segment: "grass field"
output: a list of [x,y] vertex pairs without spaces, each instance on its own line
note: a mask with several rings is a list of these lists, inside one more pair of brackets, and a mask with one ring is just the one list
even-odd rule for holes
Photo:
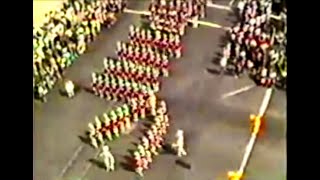
[[44,15],[48,12],[52,10],[58,9],[60,5],[61,5],[63,0],[33,0],[33,24],[35,27],[41,25],[43,21],[44,17]]

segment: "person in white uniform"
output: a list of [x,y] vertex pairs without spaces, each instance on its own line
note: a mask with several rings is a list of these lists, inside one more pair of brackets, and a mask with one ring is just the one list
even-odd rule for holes
[[105,166],[107,171],[109,172],[110,171],[114,171],[115,169],[115,159],[113,155],[111,154],[110,149],[107,145],[105,145],[102,147],[102,151],[100,155],[102,158],[103,156]]
[[186,156],[187,154],[184,148],[184,137],[183,133],[184,134],[183,130],[179,129],[178,131],[177,129],[176,137],[176,141],[172,144],[172,148],[176,150],[177,152],[178,157]]

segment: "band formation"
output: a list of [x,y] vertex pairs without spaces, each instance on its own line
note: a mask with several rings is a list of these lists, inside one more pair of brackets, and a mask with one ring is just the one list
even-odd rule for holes
[[[181,39],[189,25],[197,25],[188,23],[189,19],[197,20],[206,17],[207,2],[203,0],[153,0],[149,7],[150,15],[146,17],[148,23],[143,26],[131,25],[129,29],[128,42],[117,42],[116,47],[117,57],[105,57],[102,61],[103,66],[99,72],[92,72],[92,83],[89,89],[94,94],[102,99],[122,102],[122,105],[95,117],[93,122],[88,124],[88,138],[94,148],[101,149],[101,156],[104,161],[107,171],[115,170],[115,159],[107,143],[112,141],[131,131],[138,121],[148,121],[148,127],[132,154],[132,161],[128,162],[138,175],[143,176],[145,171],[149,169],[153,161],[162,150],[166,140],[166,135],[171,126],[166,102],[158,97],[157,93],[161,87],[159,77],[170,77],[170,61],[181,58],[184,50]],[[64,70],[75,62],[81,54],[85,52],[88,44],[94,40],[102,29],[111,27],[117,20],[116,16],[126,8],[126,2],[122,0],[68,0],[59,11],[49,13],[43,26],[39,28],[34,28],[34,93],[36,98],[46,101],[45,96],[53,87],[57,81],[63,77]],[[283,9],[279,14],[280,20],[271,18],[272,10],[272,1],[244,0],[237,3],[236,8],[239,15],[240,22],[228,30],[227,34],[228,38],[220,60],[221,72],[231,71],[237,77],[245,73],[251,77],[259,85],[267,87],[277,86],[286,89],[287,66],[286,49],[286,13]],[[170,145],[179,157],[187,155],[184,146],[184,137],[183,130],[177,130],[176,135],[176,140]],[[65,88],[68,96],[73,98],[75,85],[70,81],[66,81]],[[228,177],[233,180],[241,179],[240,175],[232,174]]]
[[[95,123],[89,123],[89,137],[93,146],[97,148],[103,146],[102,154],[107,170],[113,170],[115,161],[110,151],[103,150],[108,148],[106,141],[110,141],[124,134],[128,133],[135,123],[140,120],[149,121],[148,129],[145,131],[132,155],[132,161],[128,162],[138,175],[143,176],[144,171],[149,168],[153,160],[160,152],[165,142],[165,136],[170,125],[166,102],[160,99],[156,95],[160,88],[159,76],[166,77],[170,76],[169,65],[169,61],[180,58],[183,52],[181,41],[181,36],[183,35],[188,24],[187,19],[204,16],[204,1],[194,1],[190,4],[185,1],[172,1],[168,3],[165,1],[154,1],[150,6],[151,16],[148,17],[148,24],[143,27],[132,25],[129,28],[128,42],[118,42],[116,49],[117,58],[107,57],[103,60],[104,66],[103,71],[92,73],[92,90],[94,94],[104,99],[125,102],[124,105],[104,114],[100,117],[96,117]],[[176,134],[176,141],[172,145],[178,156],[183,156],[187,154],[184,148],[183,130],[178,130]],[[193,9],[192,7],[202,7]]]

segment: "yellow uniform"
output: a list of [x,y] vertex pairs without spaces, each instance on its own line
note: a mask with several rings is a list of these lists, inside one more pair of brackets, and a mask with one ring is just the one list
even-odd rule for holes
[[258,133],[260,133],[261,128],[263,124],[262,117],[253,115],[251,113],[250,118],[250,129],[253,134],[258,135]]
[[159,155],[158,151],[157,153],[157,148],[154,144],[150,144],[150,152],[155,155]]
[[141,144],[145,149],[149,149],[150,145],[149,141],[147,137],[143,136],[141,140]]
[[130,130],[132,126],[131,123],[131,121],[129,117],[124,117],[124,119],[126,130]]
[[120,120],[118,124],[119,126],[120,134],[126,133],[124,132],[126,131],[125,122],[123,120]]
[[229,171],[228,174],[228,179],[231,180],[242,180],[242,175],[243,177],[242,173],[238,172]]
[[150,112],[152,116],[156,116],[156,105],[157,99],[155,94],[153,92],[148,99],[148,102],[147,102],[150,109]]
[[148,162],[151,163],[152,161],[152,155],[150,151],[149,150],[145,150],[145,156]]
[[103,114],[104,119],[103,121],[105,129],[106,129],[105,134],[105,135],[109,141],[112,141],[113,140],[112,135],[110,128],[110,124],[111,120],[110,119],[106,113]]
[[100,131],[97,131],[96,135],[97,137],[97,139],[102,146],[104,144],[104,140],[103,135]]
[[119,131],[119,129],[117,125],[114,125],[112,129],[113,132],[116,137],[119,137],[120,136]]
[[96,130],[93,124],[91,123],[88,124],[89,130],[89,138],[91,142],[91,144],[94,148],[98,148],[98,144],[95,138],[96,132]]
[[102,126],[100,119],[99,119],[97,115],[95,118],[95,125],[97,130],[100,130]]
[[142,157],[147,155],[146,154],[145,148],[141,145],[139,145],[138,144],[137,149],[139,153]]

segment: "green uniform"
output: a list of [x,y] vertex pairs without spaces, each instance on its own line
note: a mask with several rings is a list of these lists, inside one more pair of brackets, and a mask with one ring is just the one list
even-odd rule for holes
[[82,26],[78,28],[76,32],[76,33],[79,37],[79,35],[84,35],[85,33],[85,31],[84,26],[83,28]]
[[127,61],[122,61],[123,68],[125,72],[129,72],[129,65]]
[[117,115],[121,120],[124,116],[124,113],[121,107],[119,107],[116,109]]
[[107,70],[109,70],[109,58],[104,58],[104,68]]
[[109,63],[109,67],[111,71],[115,70],[116,66],[113,60],[110,59]]
[[135,92],[139,90],[138,84],[136,82],[132,82],[132,84],[131,82],[132,88]]
[[115,65],[116,63],[116,68],[118,72],[121,72],[122,68],[122,66],[121,61],[116,61]]
[[158,89],[156,88],[154,88],[149,82],[147,86],[146,85],[147,91],[148,92],[152,92],[150,91],[154,92]]
[[118,117],[114,110],[112,110],[109,112],[109,116],[111,120],[113,123],[116,122],[116,121]]
[[125,80],[125,85],[126,89],[131,90],[131,84],[129,80]]
[[147,87],[142,85],[141,84],[140,88],[142,91],[142,92],[146,93],[147,91]]
[[152,73],[152,77],[155,78],[159,77],[160,72],[159,71],[157,68],[153,68],[151,69]]
[[90,31],[93,36],[96,37],[97,35],[96,27],[95,20],[92,20],[89,22],[91,27]]
[[134,75],[137,70],[137,66],[139,66],[134,64],[135,63],[129,62],[129,66],[131,74],[132,72]]
[[36,50],[39,46],[39,41],[38,43],[39,40],[35,38],[33,38],[33,49]]
[[281,63],[278,63],[278,67],[282,76],[282,77],[286,77],[287,75],[287,66],[286,62],[282,62],[284,63],[279,64]]
[[152,68],[149,66],[147,66],[146,65],[145,70],[147,77],[151,77],[152,72]]
[[35,77],[39,76],[39,72],[38,69],[34,63],[33,66],[33,77]]
[[124,87],[125,84],[124,79],[120,78],[118,78],[118,83],[120,87]]
[[128,105],[126,104],[125,104],[122,106],[122,110],[125,117],[129,116],[130,114],[130,109]]
[[144,73],[144,66],[138,66],[138,73],[139,75],[143,75]]
[[110,81],[111,87],[115,88],[117,85],[117,80],[113,77],[112,76]]

